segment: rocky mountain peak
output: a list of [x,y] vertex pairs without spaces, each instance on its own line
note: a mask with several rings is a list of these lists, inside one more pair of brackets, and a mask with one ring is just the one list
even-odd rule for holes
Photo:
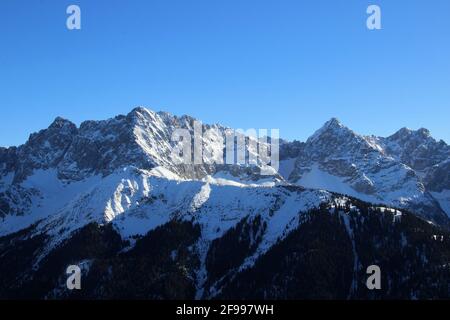
[[325,126],[330,127],[341,128],[345,127],[338,118],[334,117],[325,123]]
[[400,129],[395,133],[391,136],[389,136],[393,139],[400,139],[405,137],[410,136],[413,131],[413,130],[410,129],[406,127],[404,127]]
[[77,128],[75,124],[68,120],[59,116],[55,118],[55,119],[51,124],[49,127],[49,129],[60,129],[64,128],[75,129]]
[[128,117],[135,118],[141,118],[154,117],[156,114],[156,112],[141,106],[138,106],[133,109],[128,113]]
[[424,137],[431,137],[431,134],[429,130],[425,128],[421,128],[417,131],[418,133],[418,134]]
[[434,140],[431,135],[430,131],[429,130],[425,128],[421,128],[417,130],[413,130],[405,127],[399,130],[395,133],[387,138],[388,139],[392,141],[405,141],[413,139],[418,140]]
[[333,118],[328,121],[308,139],[305,144],[305,151],[315,158],[327,158],[330,156],[347,156],[352,158],[356,155],[363,155],[372,152],[377,151],[377,147],[366,138],[356,133],[344,125],[336,118]]
[[436,141],[431,135],[428,129],[422,128],[414,130],[403,128],[387,138],[378,138],[386,153],[398,159],[412,168],[421,171],[427,171],[433,166],[445,161],[450,158],[450,147],[443,141]]
[[356,136],[356,134],[350,129],[344,125],[336,118],[333,118],[328,121],[308,139],[307,142],[314,142],[320,140],[329,139],[331,136],[336,138],[340,137],[342,138],[352,136]]

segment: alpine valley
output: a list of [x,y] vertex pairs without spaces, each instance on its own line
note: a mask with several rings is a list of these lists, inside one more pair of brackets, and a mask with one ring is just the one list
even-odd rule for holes
[[[411,130],[405,128],[388,137],[361,136],[333,118],[304,142],[279,140],[280,168],[269,175],[261,175],[261,165],[218,164],[182,165],[172,157],[176,143],[172,141],[172,134],[178,127],[194,132],[194,119],[188,116],[179,117],[138,107],[125,115],[102,121],[86,121],[79,126],[59,117],[46,129],[31,135],[24,145],[0,149],[0,299],[450,299],[450,146],[443,141],[436,141],[427,129]],[[66,267],[77,264],[82,269],[81,290],[67,290]],[[375,264],[381,268],[381,290],[368,290],[366,268]],[[202,136],[203,150],[215,150],[222,147],[217,136]],[[203,130],[216,129],[219,135],[225,136],[226,126],[203,124]]]

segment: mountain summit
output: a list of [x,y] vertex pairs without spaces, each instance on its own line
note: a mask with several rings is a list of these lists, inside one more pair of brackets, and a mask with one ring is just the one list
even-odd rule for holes
[[[378,263],[392,272],[386,279],[384,297],[430,297],[430,291],[441,297],[449,297],[438,284],[426,277],[448,279],[448,270],[443,269],[450,256],[450,236],[448,232],[450,208],[449,145],[434,140],[424,129],[415,132],[404,129],[388,138],[359,135],[333,118],[304,142],[280,142],[280,171],[266,177],[257,173],[260,165],[220,164],[179,165],[173,157],[175,145],[171,138],[174,131],[181,128],[193,134],[195,118],[187,116],[177,116],[140,107],[125,115],[102,121],[85,121],[78,127],[66,119],[58,118],[47,128],[31,135],[25,145],[0,149],[0,297],[31,298],[61,298],[75,294],[64,291],[64,267],[75,262],[82,267],[87,282],[81,294],[83,298],[223,298],[376,297],[364,290],[365,266]],[[422,286],[413,285],[397,271],[419,270],[424,280]],[[222,148],[217,135],[201,137],[202,148],[211,151]],[[202,132],[215,127],[219,135],[225,136],[227,128],[219,125],[202,124]],[[401,257],[402,265],[395,265],[386,257]],[[430,266],[422,262],[433,261]]]
[[[319,189],[350,195],[366,201],[410,209],[429,220],[445,224],[450,211],[450,179],[448,175],[450,148],[445,142],[434,140],[426,128],[415,131],[404,128],[388,138],[359,135],[344,125],[336,118],[331,118],[304,143],[292,142],[283,142],[280,152],[281,165],[279,174],[271,177],[273,183],[290,183],[308,188]],[[246,166],[205,164],[201,165],[181,165],[172,158],[175,144],[171,139],[174,129],[187,129],[193,136],[195,119],[188,116],[177,117],[165,112],[156,112],[138,106],[127,115],[101,121],[84,121],[78,129],[71,121],[59,117],[46,129],[31,135],[28,141],[22,146],[0,150],[0,185],[3,192],[0,198],[4,211],[19,212],[23,215],[32,214],[33,201],[29,194],[40,190],[26,188],[26,182],[38,173],[53,172],[61,183],[73,183],[96,177],[106,177],[117,171],[130,166],[145,170],[161,168],[180,179],[201,180],[216,176],[227,176],[234,181],[255,182],[261,179],[254,170]],[[212,137],[202,137],[202,147],[208,150],[218,150],[223,147]],[[214,127],[224,138],[227,127],[203,124],[203,131]],[[13,201],[17,197],[22,201]]]
[[311,136],[305,143],[295,146],[296,151],[292,152],[293,147],[285,143],[282,147],[282,159],[280,171],[289,182],[309,188],[322,189],[349,195],[374,203],[382,203],[413,210],[427,219],[446,224],[450,213],[448,205],[449,196],[448,191],[448,175],[437,176],[436,172],[442,172],[442,168],[446,168],[450,154],[449,146],[442,141],[438,142],[432,138],[427,130],[411,131],[407,129],[402,129],[397,133],[387,138],[359,135],[333,118]]

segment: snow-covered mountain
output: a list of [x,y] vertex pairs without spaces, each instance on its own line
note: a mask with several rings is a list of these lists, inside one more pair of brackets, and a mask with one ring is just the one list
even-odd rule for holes
[[[178,230],[184,236],[172,241],[170,255],[161,259],[159,267],[177,263],[176,275],[189,283],[189,297],[208,298],[229,294],[235,280],[248,270],[257,270],[258,264],[311,220],[310,214],[314,211],[335,213],[341,223],[327,221],[345,234],[345,242],[352,260],[345,296],[357,296],[357,276],[363,274],[362,258],[358,258],[360,238],[355,238],[375,213],[381,220],[368,228],[404,217],[407,222],[415,215],[432,222],[436,227],[420,219],[409,222],[396,231],[395,237],[407,234],[413,225],[418,230],[426,230],[426,237],[442,233],[444,249],[447,245],[446,235],[440,228],[447,228],[450,211],[450,147],[443,142],[436,142],[426,130],[412,131],[403,129],[389,138],[367,137],[356,134],[333,118],[305,142],[282,142],[280,151],[281,169],[269,175],[260,175],[264,164],[180,164],[174,152],[175,144],[171,138],[175,129],[182,128],[194,133],[194,119],[188,116],[178,117],[138,107],[126,115],[103,121],[86,121],[78,127],[66,119],[58,118],[46,129],[32,135],[23,146],[0,149],[0,261],[6,267],[0,284],[16,293],[26,286],[30,296],[53,297],[64,296],[54,284],[62,279],[56,278],[50,283],[40,283],[40,272],[55,268],[63,261],[99,267],[99,252],[117,243],[114,253],[101,253],[110,259],[119,259],[117,268],[123,268],[121,255],[136,254],[142,259],[142,246],[159,234],[165,237]],[[228,127],[204,124],[201,130],[216,129],[217,135],[202,136],[202,146],[211,156],[223,148],[218,136],[226,136]],[[71,256],[61,251],[84,242],[80,235],[87,233],[93,237],[112,237],[96,244],[92,252]],[[108,297],[105,287],[93,287],[92,295]],[[16,260],[7,268],[10,254],[22,255],[26,252],[27,258]],[[396,242],[399,251],[409,239]],[[229,252],[227,247],[236,245],[236,252]],[[233,259],[222,262],[226,255],[233,255]],[[387,236],[391,227],[390,222],[385,225]],[[10,291],[0,291],[0,296],[8,296]],[[157,242],[163,250],[167,244]],[[185,269],[178,269],[182,260]],[[177,298],[175,292],[167,297]],[[93,224],[101,229],[90,229]],[[157,292],[151,297],[163,296]]]
[[[17,148],[0,149],[1,173],[3,175],[14,174],[13,182],[22,182],[36,170],[56,169],[59,179],[69,181],[78,181],[93,175],[99,175],[106,176],[117,169],[129,165],[133,165],[142,169],[150,169],[160,165],[183,177],[190,178],[202,177],[213,171],[208,165],[199,166],[177,165],[172,153],[175,143],[171,141],[173,131],[177,129],[188,129],[193,136],[195,119],[187,116],[177,117],[161,112],[157,113],[141,107],[133,110],[126,116],[120,116],[103,121],[87,121],[82,123],[79,128],[69,121],[58,117],[47,129],[31,135],[26,144]],[[204,148],[215,149],[220,147],[211,136],[202,136]],[[216,125],[212,126],[203,125],[203,131],[214,128],[224,135],[227,128]]]
[[[157,113],[141,107],[133,110],[126,116],[120,116],[103,121],[85,121],[78,128],[70,121],[58,118],[46,129],[31,135],[26,144],[16,148],[0,148],[0,217],[4,218],[1,229],[6,231],[10,220],[35,221],[43,217],[52,215],[64,206],[81,190],[85,190],[90,180],[101,181],[115,172],[131,167],[147,170],[159,168],[167,174],[169,178],[202,180],[217,175],[218,180],[237,180],[244,183],[253,182],[261,184],[283,180],[276,172],[264,177],[259,174],[260,165],[227,165],[211,163],[197,164],[180,164],[179,159],[173,159],[175,144],[172,140],[172,133],[177,129],[186,129],[194,136],[194,119],[187,116],[178,117],[162,112]],[[214,136],[202,135],[201,142],[204,150],[218,150],[223,147]],[[228,129],[218,125],[202,125],[203,131],[213,128],[224,137]],[[19,223],[17,229],[27,226]]]
[[281,164],[281,171],[286,179],[291,182],[309,188],[317,188],[350,195],[365,201],[409,209],[431,221],[446,224],[450,215],[448,204],[448,188],[450,180],[448,163],[450,156],[450,147],[442,141],[438,142],[433,139],[425,129],[414,131],[403,129],[388,138],[359,135],[346,127],[336,119],[331,119],[304,143],[287,143],[282,146],[281,155],[285,155]]

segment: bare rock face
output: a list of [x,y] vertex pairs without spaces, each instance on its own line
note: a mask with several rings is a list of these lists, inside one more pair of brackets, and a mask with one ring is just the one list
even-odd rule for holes
[[64,156],[67,150],[78,131],[76,125],[69,121],[61,118],[56,118],[55,120],[48,128],[37,133],[31,134],[26,144],[23,145],[17,148],[17,160],[14,167],[15,171],[14,180],[16,182],[21,182],[35,170],[41,169],[45,170],[57,166]]
[[425,183],[427,187],[430,191],[441,192],[445,190],[450,190],[450,161],[448,160],[436,165],[435,165],[429,169],[427,174],[424,179]]
[[450,147],[443,141],[437,141],[432,137],[427,129],[420,129],[415,131],[404,128],[388,138],[383,138],[379,139],[384,148],[388,154],[396,158],[416,171],[426,171],[432,167],[448,159],[450,155]]
[[[216,166],[207,164],[201,165],[177,164],[172,157],[172,153],[175,143],[171,139],[175,129],[187,129],[193,137],[194,131],[194,118],[187,116],[178,117],[162,112],[157,113],[140,107],[131,111],[128,115],[102,121],[87,121],[82,123],[79,128],[69,121],[58,117],[47,129],[31,135],[26,144],[17,148],[0,149],[0,172],[4,175],[13,171],[15,182],[21,182],[35,170],[55,168],[58,172],[58,176],[64,180],[81,180],[93,174],[100,174],[105,176],[122,167],[131,165],[144,169],[150,169],[156,166],[163,166],[186,178],[201,178],[216,171]],[[221,146],[208,137],[201,137],[201,143],[204,149],[213,149]],[[217,130],[224,139],[227,128],[217,125],[202,125],[203,131],[213,128]],[[221,165],[222,171],[227,168]],[[236,172],[235,166],[232,172]]]

